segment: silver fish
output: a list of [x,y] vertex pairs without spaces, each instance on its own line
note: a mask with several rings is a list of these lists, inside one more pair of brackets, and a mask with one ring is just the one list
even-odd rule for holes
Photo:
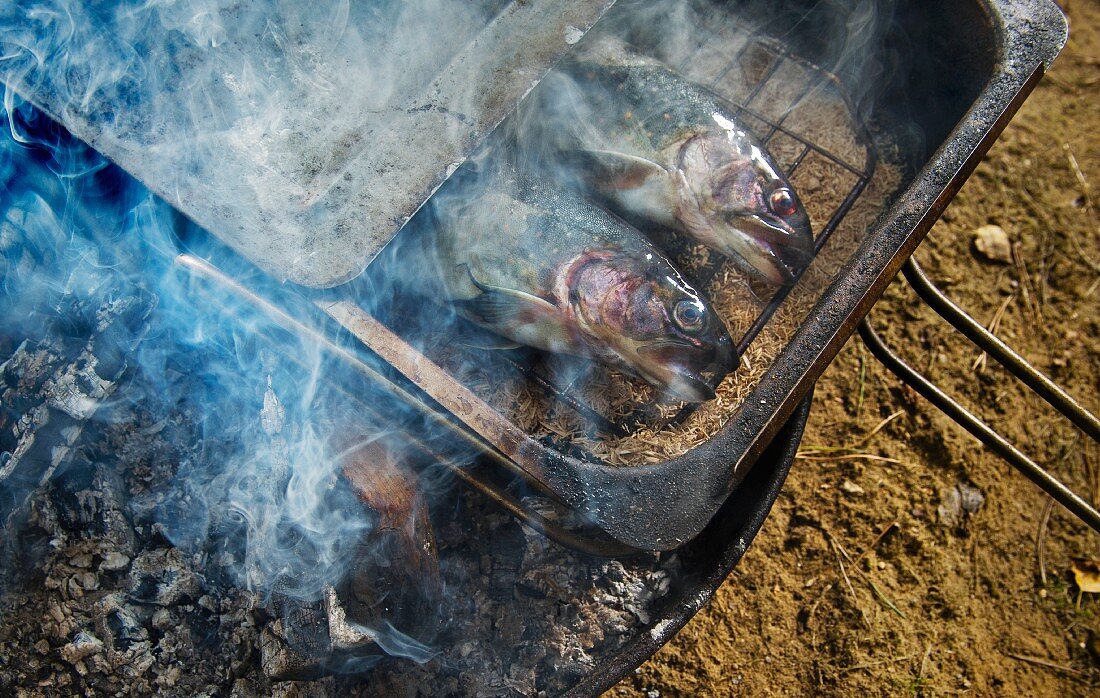
[[774,284],[790,284],[813,256],[813,235],[808,217],[798,196],[766,149],[719,97],[653,59],[637,54],[618,41],[604,38],[542,82],[521,118],[521,139],[554,174],[598,196],[610,209],[639,226],[661,226],[676,229],[734,260],[744,271]]
[[402,253],[404,274],[419,290],[451,301],[462,316],[508,340],[552,352],[586,356],[641,378],[656,386],[664,397],[696,402],[713,399],[716,384],[739,363],[726,327],[704,296],[691,286],[659,250],[628,224],[578,195],[534,179],[497,175],[487,178],[460,172],[433,199],[429,224],[419,230],[417,250]]

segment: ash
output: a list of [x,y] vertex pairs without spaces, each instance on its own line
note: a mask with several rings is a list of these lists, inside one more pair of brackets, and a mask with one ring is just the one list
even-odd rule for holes
[[[240,542],[227,533],[179,548],[164,523],[197,506],[184,483],[195,463],[215,460],[238,449],[239,426],[211,427],[205,393],[191,384],[188,356],[171,357],[165,375],[149,376],[103,354],[113,332],[141,335],[153,304],[144,295],[118,287],[82,300],[71,311],[98,318],[81,337],[60,339],[55,325],[24,341],[4,340],[0,384],[4,409],[0,491],[3,495],[5,569],[0,585],[0,695],[110,694],[263,695],[528,695],[564,691],[606,654],[641,632],[680,566],[675,556],[646,555],[626,561],[594,559],[567,551],[537,535],[457,484],[442,488],[431,505],[445,593],[441,609],[443,629],[430,645],[435,657],[421,664],[360,645],[353,655],[336,652],[342,641],[324,599],[294,600],[247,590],[236,573]],[[250,402],[256,432],[264,431],[271,391],[265,376],[257,376]]]

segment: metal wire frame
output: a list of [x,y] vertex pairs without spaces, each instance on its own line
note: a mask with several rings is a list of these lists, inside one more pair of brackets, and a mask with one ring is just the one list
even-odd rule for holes
[[[787,178],[792,177],[809,154],[813,153],[853,175],[856,181],[815,237],[814,254],[820,252],[869,183],[877,164],[877,155],[870,134],[861,126],[855,126],[857,139],[866,152],[863,168],[855,165],[786,127],[786,119],[804,99],[825,82],[839,83],[831,73],[786,51],[774,42],[758,37],[747,41],[729,61],[705,86],[715,91],[726,76],[743,64],[750,50],[762,50],[769,56],[769,65],[741,101],[729,101],[737,117],[748,117],[764,126],[766,132],[756,134],[767,146],[779,134],[802,145],[800,152],[786,169]],[[616,420],[604,415],[586,402],[573,385],[558,385],[553,377],[542,372],[530,361],[528,352],[501,352],[501,357],[547,394],[579,415],[588,425],[605,434],[616,437],[627,436],[642,427],[653,425],[635,411],[623,418]],[[808,80],[783,114],[774,119],[753,108],[753,103],[788,60],[799,65],[820,78]],[[794,283],[776,290],[758,316],[737,342],[737,352],[742,355],[767,324],[804,273],[804,268],[796,276]],[[699,287],[706,287],[721,269],[723,257],[710,251],[707,264],[690,276]],[[683,423],[701,405],[689,402],[657,426],[663,429]],[[683,254],[690,246],[680,238],[679,247],[669,251],[674,255]],[[675,68],[682,70],[693,57],[689,58]],[[702,42],[701,50],[710,42]]]
[[[914,369],[889,348],[865,318],[859,325],[859,334],[874,356],[892,372],[1008,463],[1016,468],[1045,492],[1095,531],[1100,533],[1100,511],[1037,463],[1023,453],[978,417],[969,411],[934,383]],[[970,316],[934,285],[916,261],[910,258],[902,269],[906,279],[921,298],[947,322],[1002,365],[1010,373],[1030,388],[1093,440],[1100,441],[1100,421],[1057,385]]]

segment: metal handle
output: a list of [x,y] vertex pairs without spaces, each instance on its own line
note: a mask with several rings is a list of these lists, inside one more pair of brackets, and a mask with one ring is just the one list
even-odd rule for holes
[[[974,436],[1004,460],[1015,467],[1056,501],[1096,531],[1100,533],[1100,511],[1033,460],[1020,451],[1007,440],[893,352],[865,318],[859,325],[859,334],[874,356],[899,378]],[[903,269],[905,276],[919,296],[943,318],[1076,425],[1087,435],[1100,442],[1100,421],[1057,385],[962,310],[931,282],[915,260],[909,259]]]

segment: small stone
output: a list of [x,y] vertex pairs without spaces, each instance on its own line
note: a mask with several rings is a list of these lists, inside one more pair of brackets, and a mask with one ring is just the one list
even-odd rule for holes
[[40,639],[34,646],[35,650],[40,654],[45,655],[49,653],[50,649],[49,642],[45,639]]
[[858,495],[864,494],[865,490],[857,484],[854,483],[848,480],[844,480],[840,485],[840,489],[849,494]]
[[978,252],[988,260],[1004,264],[1012,264],[1012,258],[1011,244],[1005,230],[998,225],[985,225],[974,231],[974,245]]
[[984,503],[984,495],[979,489],[964,482],[960,482],[950,489],[941,499],[941,503],[937,508],[937,512],[941,520],[949,526],[960,526],[972,515],[976,513]]

